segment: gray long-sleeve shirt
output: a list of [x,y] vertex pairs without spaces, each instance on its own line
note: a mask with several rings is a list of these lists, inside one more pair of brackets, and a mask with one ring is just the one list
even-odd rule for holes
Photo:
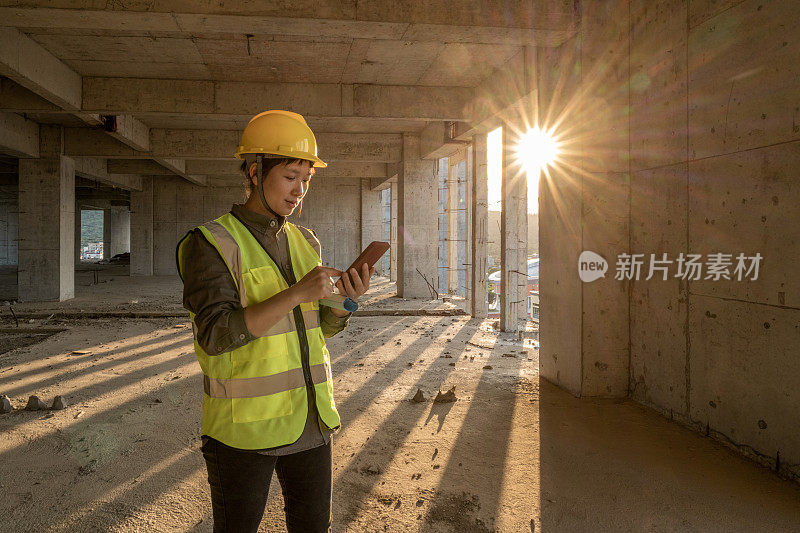
[[[197,230],[192,230],[184,245],[184,290],[183,299],[184,307],[195,314],[195,321],[197,341],[206,353],[213,356],[244,346],[256,338],[248,329],[244,320],[244,309],[241,305],[236,285],[224,261],[212,244]],[[274,260],[290,285],[295,281],[292,269],[285,229],[286,218],[260,214],[246,209],[241,205],[234,205],[230,212],[248,228],[261,245]],[[271,455],[286,455],[306,450],[328,443],[332,432],[321,420],[309,392],[309,411],[303,432],[296,442],[280,447],[257,451]],[[320,306],[320,326],[325,337],[331,337],[343,330],[350,316],[337,318],[328,307]],[[305,236],[312,241],[315,248],[319,251],[318,241],[311,231],[301,227]]]

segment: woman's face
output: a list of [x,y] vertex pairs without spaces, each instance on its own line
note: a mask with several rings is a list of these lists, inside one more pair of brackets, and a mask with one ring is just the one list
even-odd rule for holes
[[[264,178],[264,192],[267,203],[275,212],[283,216],[290,216],[305,195],[308,189],[312,175],[312,167],[310,161],[304,161],[300,163],[295,162],[287,165],[278,165],[272,168]],[[251,174],[255,187],[257,183],[254,170]]]

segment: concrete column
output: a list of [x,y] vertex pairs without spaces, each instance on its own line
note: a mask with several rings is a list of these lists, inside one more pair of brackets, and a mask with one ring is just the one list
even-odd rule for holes
[[382,240],[382,216],[381,191],[373,191],[371,188],[371,181],[369,178],[361,179],[361,249],[363,250],[370,242]]
[[391,209],[390,232],[390,251],[391,255],[390,262],[390,281],[397,281],[397,254],[398,248],[397,244],[398,226],[398,188],[397,183],[391,183]]
[[19,252],[18,295],[19,301],[63,301],[74,297],[75,181],[75,167],[73,159],[63,156],[63,135],[61,126],[40,126],[40,157],[36,159],[19,159]]
[[130,251],[130,211],[125,207],[112,208],[108,211],[111,221],[110,236],[109,257]]
[[513,147],[510,141],[510,128],[507,124],[502,129],[502,174],[501,183],[502,197],[501,220],[501,277],[500,306],[500,330],[514,332],[519,332],[519,306],[524,304],[524,295],[520,293],[520,225],[520,203],[527,200],[526,196],[525,177],[518,165],[514,164]]
[[153,177],[147,176],[142,178],[142,191],[131,191],[130,232],[130,249],[131,253],[130,264],[130,275],[140,275],[153,276]]
[[16,183],[12,185],[0,185],[0,265],[18,265],[18,254],[17,250],[18,242],[18,222],[19,218],[18,197],[18,187]]
[[519,200],[517,204],[518,209],[517,216],[517,243],[518,263],[519,265],[517,277],[518,287],[518,297],[520,301],[518,308],[518,320],[527,321],[527,301],[528,297],[527,280],[527,239],[528,231],[527,200],[528,192],[527,188],[528,182],[528,178],[527,173],[520,169],[521,174],[519,178],[518,188]]
[[75,266],[79,266],[81,262],[80,258],[81,238],[82,229],[81,220],[81,204],[76,201],[75,204],[75,210],[74,247],[75,253],[74,262]]
[[397,282],[398,296],[406,298],[436,298],[433,292],[437,273],[437,232],[431,230],[437,218],[437,198],[435,168],[435,161],[420,159],[420,140],[418,135],[403,134],[403,158],[398,178],[398,277]]
[[448,252],[447,257],[447,286],[440,288],[440,292],[448,294],[457,292],[458,284],[458,241],[458,169],[457,165],[449,164],[447,175],[447,222],[448,226],[447,235],[447,248]]
[[103,210],[103,259],[107,260],[111,258],[111,256],[113,225],[114,221],[112,220],[111,209],[109,208]]
[[471,283],[471,313],[473,317],[483,319],[488,316],[487,287],[488,219],[488,185],[487,162],[487,137],[484,132],[473,137],[471,218],[472,222],[472,236],[471,259],[472,268]]

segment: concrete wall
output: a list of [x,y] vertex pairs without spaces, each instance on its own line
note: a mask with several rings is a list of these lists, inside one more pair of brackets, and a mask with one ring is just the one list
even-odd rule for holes
[[730,2],[672,0],[656,4],[642,0],[632,3],[632,11],[638,14],[631,27],[631,245],[634,252],[662,254],[759,253],[764,257],[758,281],[668,280],[633,283],[631,298],[631,396],[732,445],[789,475],[800,476],[800,435],[795,427],[800,416],[800,390],[797,386],[800,364],[797,347],[800,343],[800,283],[795,271],[800,257],[798,166],[800,162],[800,117],[797,80],[800,75],[800,49],[795,26],[785,22],[795,18],[796,3],[790,0]]
[[[614,280],[614,267],[618,254],[629,251],[628,94],[628,43],[629,15],[627,3],[584,3],[583,26],[577,35],[558,48],[537,50],[538,101],[546,116],[559,117],[566,132],[556,131],[569,148],[561,163],[540,179],[540,212],[539,216],[541,269],[540,363],[542,376],[578,395],[591,396],[625,397],[628,391],[629,363],[628,328],[629,318],[627,282]],[[609,262],[609,274],[591,283],[582,283],[577,272],[579,254],[586,249],[602,255]]]
[[244,199],[244,186],[226,187],[203,187],[194,185],[178,177],[160,176],[153,179],[153,275],[177,275],[175,260],[175,251],[177,243],[189,230],[230,210],[233,203],[241,203]]
[[[153,178],[153,275],[177,275],[175,264],[175,248],[178,242],[189,230],[230,210],[232,204],[244,202],[244,190],[242,186],[220,187],[204,187],[193,185],[179,178],[161,176]],[[290,219],[293,223],[307,227],[315,231],[322,245],[322,264],[346,269],[361,251],[361,180],[346,178],[322,178],[314,180],[304,201],[301,215],[296,213]]]
[[18,261],[18,227],[19,219],[18,196],[18,189],[17,185],[2,185],[0,188],[0,265],[16,265]]
[[[584,4],[582,32],[557,49],[539,51],[539,100],[555,116],[567,109],[562,122],[570,125],[570,151],[580,155],[542,179],[540,226],[542,266],[541,375],[578,395],[629,396],[728,444],[787,475],[800,477],[800,435],[796,430],[800,401],[797,377],[800,373],[800,284],[795,272],[800,257],[799,190],[796,174],[800,159],[800,111],[796,81],[800,75],[800,47],[796,46],[796,27],[784,23],[797,6],[789,0],[732,2],[671,0],[656,3],[638,0],[627,6]],[[696,280],[676,278],[679,254],[700,254],[704,262],[712,252],[732,254],[731,274],[738,254],[763,256],[758,280]],[[578,254],[584,249],[601,253],[610,264],[605,279],[581,284],[576,272]],[[643,254],[645,265],[637,280],[615,280],[617,256],[626,253]],[[647,279],[650,254],[672,260],[668,277]]]

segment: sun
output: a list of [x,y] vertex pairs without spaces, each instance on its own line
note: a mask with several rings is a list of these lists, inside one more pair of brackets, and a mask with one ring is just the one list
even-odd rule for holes
[[553,164],[557,160],[559,153],[559,143],[552,133],[552,131],[545,130],[538,127],[534,127],[522,135],[518,144],[517,151],[518,158],[527,173],[534,175],[548,166]]

